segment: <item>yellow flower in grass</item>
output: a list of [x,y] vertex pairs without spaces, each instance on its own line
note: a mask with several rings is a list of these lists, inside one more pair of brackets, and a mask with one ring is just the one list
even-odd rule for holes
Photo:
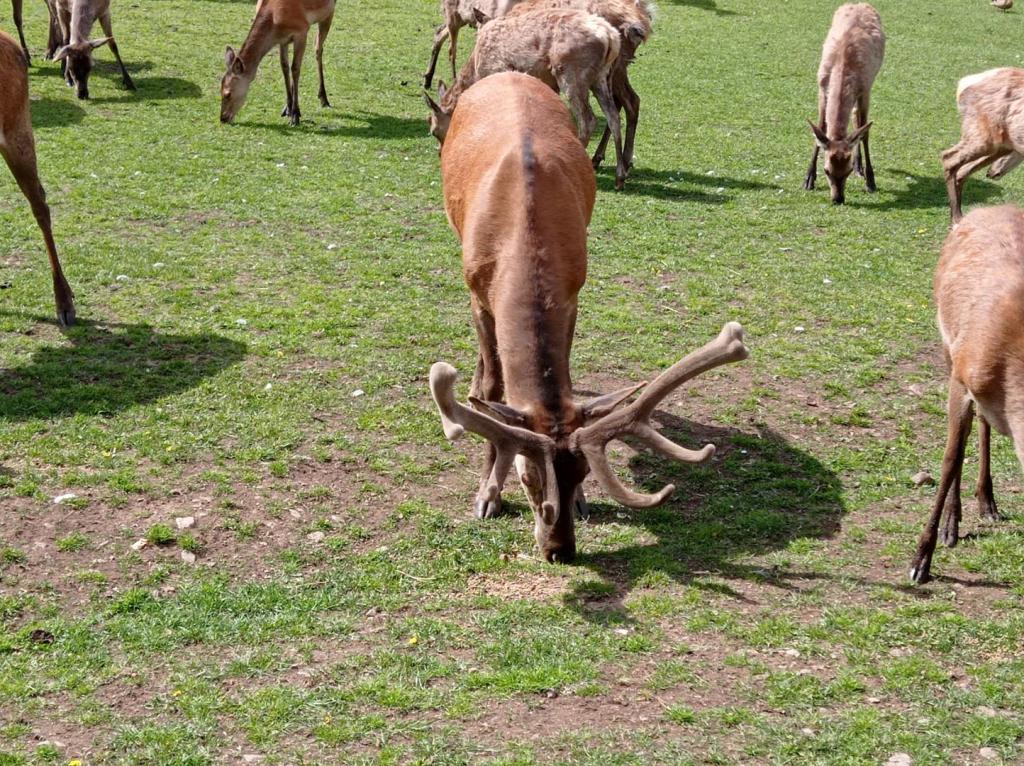
[[68,762],[68,766],[82,766],[83,762],[79,759],[72,759]]

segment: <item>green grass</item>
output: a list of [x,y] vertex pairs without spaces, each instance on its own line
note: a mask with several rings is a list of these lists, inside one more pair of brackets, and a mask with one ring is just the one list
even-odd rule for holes
[[[666,406],[660,423],[681,443],[716,442],[720,456],[698,470],[620,448],[618,470],[647,491],[673,481],[678,491],[662,509],[626,511],[588,485],[594,516],[578,530],[580,561],[569,568],[537,562],[524,498],[509,489],[510,514],[486,524],[470,517],[480,442],[445,443],[425,383],[431,362],[449,360],[467,385],[476,353],[457,241],[444,220],[437,155],[418,85],[437,18],[435,2],[340,3],[324,57],[333,110],[318,109],[311,52],[302,79],[304,124],[293,130],[279,117],[283,91],[274,57],[266,60],[235,126],[217,123],[223,46],[241,43],[253,11],[247,2],[167,0],[114,7],[115,34],[139,92],[124,92],[108,50],[98,49],[90,102],[77,102],[41,53],[46,31],[43,4],[29,4],[25,26],[38,61],[30,77],[40,167],[81,323],[64,333],[56,329],[42,239],[13,181],[0,179],[0,361],[0,764],[221,764],[260,754],[268,764],[673,764],[878,764],[903,751],[920,764],[977,764],[988,747],[1007,765],[1024,759],[1024,545],[1020,469],[1005,439],[994,444],[996,494],[1007,522],[981,525],[967,502],[961,546],[936,552],[934,584],[910,589],[905,570],[932,494],[908,479],[923,468],[937,476],[945,432],[943,378],[929,285],[948,217],[937,154],[957,139],[954,87],[960,75],[1019,62],[1018,16],[975,3],[879,0],[889,51],[871,100],[877,195],[851,179],[844,208],[800,188],[810,153],[816,66],[832,6],[809,1],[662,0],[655,34],[630,72],[643,101],[635,171],[621,194],[602,168],[572,366],[578,388],[589,392],[647,378],[737,319],[747,328],[751,359],[698,379]],[[966,185],[966,206],[1020,199],[1024,174],[993,183],[978,176]]]

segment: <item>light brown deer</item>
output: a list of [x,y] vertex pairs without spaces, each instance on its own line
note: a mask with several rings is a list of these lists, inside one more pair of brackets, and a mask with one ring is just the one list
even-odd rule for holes
[[957,544],[961,514],[960,483],[965,448],[976,409],[979,421],[980,469],[975,495],[981,517],[999,518],[993,492],[990,468],[990,428],[1011,437],[1019,460],[1024,466],[1024,213],[1014,205],[972,210],[947,236],[935,273],[934,289],[944,353],[950,366],[948,398],[948,434],[938,489],[931,514],[920,538],[910,573],[912,581],[927,582],[943,515],[941,534],[944,545],[951,547]]
[[[625,112],[626,126],[623,148],[624,162],[628,170],[633,165],[634,145],[641,100],[629,81],[627,68],[634,59],[639,45],[648,40],[652,32],[653,5],[647,0],[527,0],[512,9],[511,14],[539,8],[572,8],[585,11],[600,16],[610,23],[620,34],[620,53],[610,73],[610,83],[616,108]],[[610,128],[607,124],[593,156],[593,163],[596,169],[603,161],[608,141],[611,136]]]
[[478,517],[493,517],[501,508],[501,492],[508,472],[514,463],[535,516],[535,539],[546,561],[571,561],[575,554],[573,508],[583,509],[582,481],[592,468],[611,496],[632,508],[661,504],[674,489],[671,485],[647,496],[622,485],[603,452],[608,441],[630,434],[664,455],[687,462],[704,462],[715,452],[712,444],[698,451],[685,450],[655,431],[648,420],[655,407],[682,383],[706,370],[747,357],[739,324],[727,324],[717,339],[664,371],[631,405],[622,406],[643,384],[580,403],[573,398],[569,358],[577,318],[578,294],[586,279],[588,228],[597,188],[590,161],[574,134],[572,120],[559,98],[538,80],[518,73],[501,73],[481,80],[464,93],[441,153],[445,206],[449,221],[463,244],[463,273],[469,288],[480,352],[467,406],[455,401],[455,368],[439,361],[430,370],[430,385],[446,437],[454,440],[468,430],[489,440],[489,448],[474,506]]
[[478,27],[477,11],[488,21],[502,16],[523,0],[441,0],[441,11],[445,21],[436,28],[429,66],[424,76],[424,88],[430,90],[440,50],[445,40],[449,40],[449,57],[451,65],[452,78],[456,78],[457,66],[456,61],[457,57],[456,44],[459,30],[466,26]]
[[617,158],[616,187],[622,189],[627,173],[623,155],[619,116],[609,82],[609,74],[620,53],[619,33],[601,17],[578,10],[540,9],[506,16],[488,23],[481,28],[472,54],[450,89],[446,89],[442,81],[439,85],[439,104],[424,94],[432,113],[430,120],[431,132],[443,144],[447,127],[462,92],[479,80],[499,72],[516,71],[532,75],[566,96],[577,122],[579,140],[586,146],[597,122],[589,103],[589,92],[594,93],[611,129]]
[[[55,0],[55,7],[62,37],[61,47],[54,54],[54,60],[62,61],[62,71],[69,86],[75,87],[77,98],[89,99],[88,82],[93,63],[92,50],[108,44],[121,70],[123,84],[129,90],[135,90],[135,86],[121,58],[117,44],[113,37],[110,10],[110,0]],[[106,38],[89,39],[93,25],[98,19]]]
[[942,159],[952,222],[956,223],[962,219],[962,193],[966,179],[977,170],[994,163],[987,174],[991,178],[1000,178],[1020,163],[1024,152],[1024,68],[999,68],[961,78],[957,90],[957,104],[961,119],[961,135],[958,143],[942,153]]
[[[322,107],[330,107],[325,85],[323,66],[323,47],[331,26],[335,9],[335,0],[261,0],[247,37],[237,54],[231,46],[226,47],[225,58],[227,69],[221,84],[221,122],[230,123],[244,104],[250,86],[256,75],[260,62],[274,46],[279,46],[281,67],[286,91],[286,102],[280,116],[288,117],[291,125],[298,125],[301,117],[299,102],[299,80],[309,27],[315,23],[319,26],[315,45],[319,79],[318,97]],[[289,71],[288,46],[293,46],[292,62]]]
[[[871,87],[883,62],[885,37],[877,11],[870,4],[847,4],[837,9],[823,47],[822,57],[818,71],[819,107],[818,124],[809,123],[816,142],[804,185],[805,190],[814,190],[819,150],[826,153],[825,172],[830,185],[832,203],[844,203],[846,180],[854,169],[865,178],[867,191],[874,192],[876,188],[868,141],[871,124],[868,120]],[[852,115],[857,124],[854,133],[848,135],[848,126]]]
[[63,325],[73,324],[75,317],[73,294],[62,271],[53,237],[49,207],[38,174],[28,95],[28,83],[26,63],[18,44],[9,36],[0,31],[0,152],[29,203],[42,233],[50,262],[58,321]]

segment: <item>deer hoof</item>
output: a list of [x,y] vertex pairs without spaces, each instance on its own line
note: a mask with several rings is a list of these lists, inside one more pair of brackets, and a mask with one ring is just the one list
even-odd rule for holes
[[924,562],[920,563],[916,563],[911,569],[909,573],[909,577],[911,581],[917,584],[923,584],[927,582],[931,579],[930,572],[930,562]]
[[482,519],[488,519],[497,517],[501,510],[501,501],[499,496],[493,500],[483,499],[478,499],[474,504],[474,512],[476,517]]
[[803,189],[807,191],[813,191],[815,187],[815,181],[816,179],[812,176],[808,176],[805,180],[803,185]]
[[76,313],[74,308],[72,305],[71,307],[57,310],[57,319],[60,326],[64,327],[71,326],[75,324]]
[[1003,519],[1002,518],[993,499],[990,499],[979,498],[978,503],[978,513],[981,518],[996,521]]

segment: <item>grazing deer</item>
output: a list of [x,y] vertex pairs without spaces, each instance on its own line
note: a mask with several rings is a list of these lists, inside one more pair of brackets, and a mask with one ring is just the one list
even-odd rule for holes
[[[876,187],[869,151],[868,136],[871,125],[868,119],[871,86],[883,62],[885,38],[877,11],[870,4],[847,4],[837,9],[823,47],[822,57],[818,72],[819,110],[818,124],[808,123],[816,140],[804,185],[805,190],[814,190],[819,150],[826,152],[825,172],[830,185],[832,203],[844,203],[846,180],[854,169],[865,178],[867,191],[874,192]],[[856,128],[853,134],[846,135],[851,116],[855,116]],[[863,147],[863,163],[860,155]]]
[[[129,90],[135,90],[135,86],[120,56],[117,44],[113,37],[110,10],[110,0],[55,0],[55,8],[62,36],[61,47],[54,54],[54,60],[62,61],[62,69],[68,85],[75,87],[77,98],[89,99],[88,82],[93,63],[92,51],[103,45],[109,45],[121,70],[123,84]],[[97,39],[89,39],[93,25],[98,20],[106,37]]]
[[[512,9],[512,13],[542,8],[572,8],[585,11],[600,16],[610,23],[620,34],[620,54],[610,73],[610,84],[617,110],[624,110],[626,117],[626,129],[623,144],[623,157],[627,170],[632,167],[634,145],[640,105],[640,98],[629,82],[627,68],[635,58],[637,48],[650,37],[652,30],[653,5],[648,0],[528,0]],[[593,156],[593,164],[596,169],[603,161],[611,130],[607,124]]]
[[987,175],[991,178],[1000,178],[1020,163],[1024,150],[1024,68],[999,68],[961,78],[957,90],[957,104],[961,119],[961,135],[958,143],[942,153],[942,159],[952,222],[956,223],[962,219],[962,194],[965,181],[974,172],[994,162]]
[[[323,46],[330,29],[335,8],[335,0],[261,0],[247,37],[237,54],[229,45],[226,49],[225,58],[227,69],[221,84],[221,123],[230,123],[242,107],[261,60],[275,46],[279,46],[281,67],[286,91],[286,103],[280,116],[288,117],[291,125],[299,125],[301,114],[299,103],[299,79],[308,31],[313,22],[317,24],[316,52],[319,80],[318,98],[322,107],[330,106],[325,86],[323,67]],[[289,45],[294,46],[290,70],[287,55]]]
[[45,193],[38,176],[28,96],[28,83],[26,63],[17,43],[9,36],[0,31],[0,152],[30,204],[37,222],[42,232],[50,262],[58,320],[62,326],[73,324],[75,317],[73,294],[62,271],[52,233],[50,214]]
[[589,91],[595,94],[612,132],[617,159],[616,188],[622,189],[627,173],[623,156],[619,116],[609,82],[609,74],[620,53],[619,33],[604,19],[584,11],[540,9],[506,16],[482,25],[472,54],[450,89],[439,83],[439,104],[424,94],[432,113],[430,120],[431,133],[443,144],[448,125],[461,93],[477,81],[499,72],[516,71],[532,75],[566,96],[577,122],[579,140],[586,147],[597,122],[589,103]]
[[464,93],[441,153],[445,210],[463,246],[463,273],[470,290],[472,312],[479,343],[479,354],[468,406],[455,401],[455,368],[439,361],[430,370],[430,386],[447,439],[455,439],[468,430],[489,440],[488,453],[474,506],[477,517],[491,517],[500,511],[500,495],[509,469],[514,463],[535,516],[535,539],[546,561],[571,561],[575,554],[573,509],[583,510],[581,483],[591,468],[614,499],[634,508],[661,504],[675,488],[670,485],[650,496],[625,488],[609,465],[604,450],[609,441],[629,434],[667,456],[686,462],[704,462],[715,452],[712,444],[698,451],[685,450],[658,433],[648,422],[653,409],[682,383],[706,370],[747,357],[739,324],[727,323],[718,338],[663,372],[630,406],[621,406],[643,383],[581,403],[573,399],[569,360],[577,315],[578,293],[586,280],[588,227],[597,190],[591,163],[574,134],[572,121],[560,99],[537,79],[511,72],[485,78]]
[[498,18],[505,15],[510,9],[523,0],[441,0],[441,11],[445,21],[436,28],[430,62],[427,71],[424,75],[424,88],[430,90],[440,50],[445,40],[449,40],[449,58],[451,63],[452,79],[456,77],[456,63],[457,53],[456,48],[457,36],[460,29],[466,26],[478,27],[476,10],[487,20]]
[[919,540],[909,577],[916,582],[927,582],[943,513],[942,540],[949,548],[957,543],[961,515],[960,482],[965,449],[976,407],[979,421],[980,469],[975,495],[981,517],[999,519],[993,493],[990,466],[990,428],[1011,437],[1019,460],[1024,466],[1024,212],[1012,204],[973,210],[947,235],[935,273],[934,290],[943,349],[950,366],[948,397],[948,433],[938,490],[930,517]]

